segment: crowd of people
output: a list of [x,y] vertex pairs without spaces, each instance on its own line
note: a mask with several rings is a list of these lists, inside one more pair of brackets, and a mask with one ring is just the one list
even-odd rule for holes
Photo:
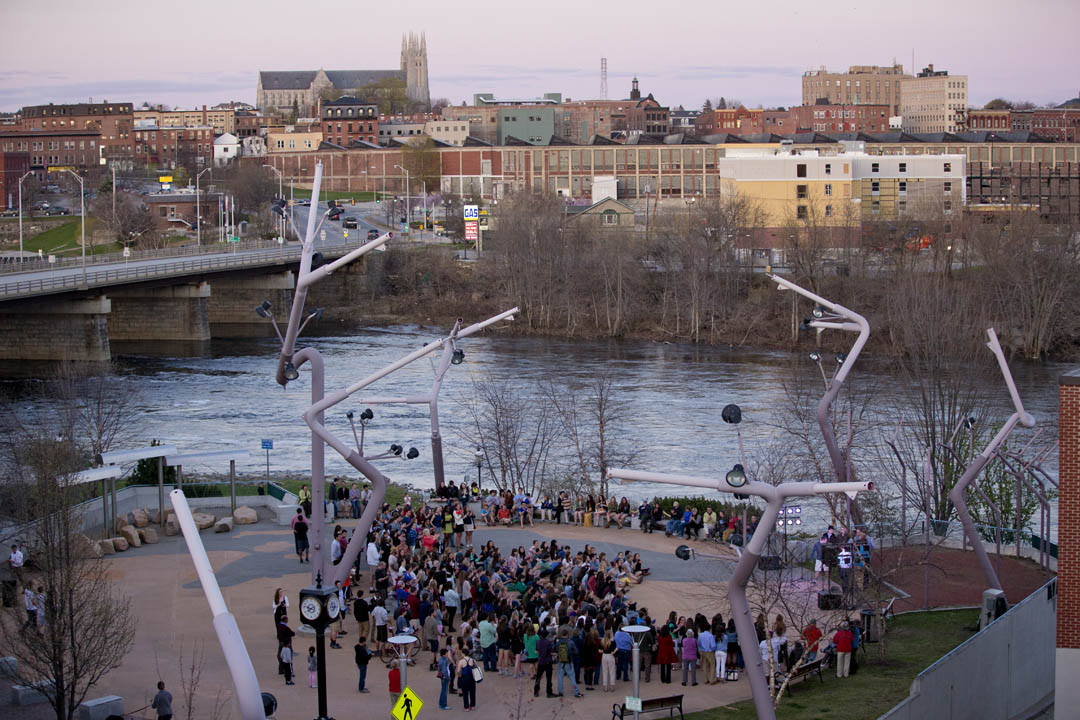
[[[366,693],[369,660],[384,653],[390,636],[404,633],[416,637],[429,667],[440,681],[439,707],[448,707],[449,695],[460,694],[465,711],[475,708],[477,682],[486,672],[531,681],[534,696],[559,697],[570,691],[576,698],[588,691],[614,692],[617,681],[630,681],[632,638],[622,627],[635,624],[647,628],[640,642],[642,681],[651,683],[654,665],[661,684],[699,685],[718,683],[738,680],[744,650],[732,618],[652,614],[629,599],[628,588],[645,580],[650,572],[636,552],[620,552],[611,557],[588,544],[576,549],[555,539],[501,551],[492,541],[475,545],[473,535],[478,525],[531,525],[534,516],[558,523],[584,523],[585,512],[604,525],[622,526],[630,517],[628,500],[597,501],[586,495],[573,501],[565,492],[536,506],[528,493],[481,493],[463,486],[446,490],[439,502],[413,504],[411,496],[395,507],[384,503],[348,581],[337,587],[344,612],[330,630],[331,648],[340,649],[347,613],[356,620],[354,652],[359,692]],[[809,661],[824,651],[822,634],[813,620],[790,645],[782,618],[768,628],[759,616],[754,643],[776,669],[791,669],[805,653]],[[653,529],[659,521],[673,535],[726,536],[738,528],[737,520],[707,509],[701,518],[676,506],[668,519],[654,520],[658,502],[640,504],[637,515]],[[288,598],[279,588],[273,601],[281,675],[292,685],[292,632],[287,623]],[[858,637],[847,638],[853,627],[846,622],[827,649],[837,657],[837,673],[846,672]],[[301,511],[293,523],[301,562],[307,560],[306,519]],[[337,525],[331,549],[331,561],[338,564],[348,543],[348,531]],[[391,666],[387,683],[392,692],[400,680]],[[309,684],[314,684],[314,659],[309,650]],[[479,519],[469,503],[475,498],[480,506]]]

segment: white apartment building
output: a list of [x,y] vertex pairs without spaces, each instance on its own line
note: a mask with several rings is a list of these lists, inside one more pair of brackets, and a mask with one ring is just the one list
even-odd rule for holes
[[915,77],[901,81],[901,111],[903,132],[912,133],[955,133],[967,130],[966,121],[968,102],[968,79],[966,75],[949,75],[947,71],[935,71],[932,63]]

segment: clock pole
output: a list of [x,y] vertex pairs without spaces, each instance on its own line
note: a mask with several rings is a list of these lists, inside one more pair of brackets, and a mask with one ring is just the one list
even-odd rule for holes
[[338,597],[336,589],[323,587],[321,571],[317,571],[314,587],[303,588],[300,592],[300,610],[302,619],[315,630],[316,640],[318,716],[315,720],[334,720],[328,716],[326,685],[325,629],[336,620],[341,610],[338,605]]

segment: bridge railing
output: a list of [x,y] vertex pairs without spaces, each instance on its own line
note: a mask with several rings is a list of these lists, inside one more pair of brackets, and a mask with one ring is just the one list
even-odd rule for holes
[[[296,244],[279,246],[275,243],[273,248],[261,252],[255,251],[233,254],[215,254],[181,261],[132,266],[121,264],[105,269],[87,272],[84,281],[82,273],[69,273],[61,274],[39,273],[37,277],[28,276],[24,279],[14,277],[0,282],[0,300],[131,283],[165,277],[173,277],[234,269],[281,264],[285,262],[299,261],[302,249]],[[324,258],[339,258],[360,244],[343,244],[318,248]]]

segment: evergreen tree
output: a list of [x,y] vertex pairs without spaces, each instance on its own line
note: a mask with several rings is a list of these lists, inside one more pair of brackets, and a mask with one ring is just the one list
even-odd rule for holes
[[706,98],[703,104],[702,108],[702,112],[705,113],[711,112],[713,109],[712,103],[710,99]]
[[722,95],[719,100],[717,105],[717,109],[727,109],[727,104],[724,97]]

